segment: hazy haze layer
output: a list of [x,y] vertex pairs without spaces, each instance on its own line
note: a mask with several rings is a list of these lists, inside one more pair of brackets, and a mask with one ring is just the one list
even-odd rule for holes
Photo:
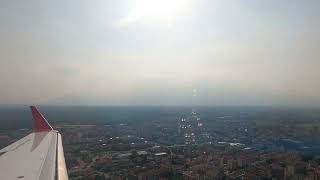
[[155,14],[150,3],[144,12],[139,11],[142,0],[87,1],[81,0],[61,1],[35,1],[1,0],[0,8],[0,104],[62,104],[85,105],[188,105],[192,104],[205,105],[295,105],[302,106],[307,105],[316,106],[320,104],[320,20],[320,1],[279,0],[261,1],[245,0],[241,1],[221,0],[187,0],[181,4],[175,3],[159,4],[163,6]]

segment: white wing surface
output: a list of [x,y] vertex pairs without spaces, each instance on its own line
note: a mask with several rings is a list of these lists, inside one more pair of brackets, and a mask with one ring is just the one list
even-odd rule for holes
[[31,109],[34,121],[33,132],[25,137],[10,145],[1,150],[0,151],[0,180],[17,180],[19,179],[24,180],[68,180],[61,138],[61,136],[57,131],[53,130],[49,124],[39,111],[33,106],[31,106]]

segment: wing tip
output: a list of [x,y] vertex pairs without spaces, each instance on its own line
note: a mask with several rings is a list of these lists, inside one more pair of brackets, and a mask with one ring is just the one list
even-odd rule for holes
[[33,132],[47,132],[53,130],[53,129],[44,117],[37,108],[37,107],[33,105],[31,106],[30,106],[33,119]]

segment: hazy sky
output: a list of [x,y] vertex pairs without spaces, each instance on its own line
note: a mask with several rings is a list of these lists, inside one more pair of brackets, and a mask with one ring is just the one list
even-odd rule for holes
[[0,5],[0,104],[62,104],[97,105],[188,105],[192,104],[207,105],[320,105],[320,0],[267,0],[263,1],[251,0],[115,0],[86,1],[82,0],[27,0],[1,0]]

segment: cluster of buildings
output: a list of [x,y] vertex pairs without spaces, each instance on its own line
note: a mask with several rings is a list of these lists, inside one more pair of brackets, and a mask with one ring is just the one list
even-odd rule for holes
[[197,144],[207,142],[210,138],[209,134],[207,132],[203,122],[199,116],[195,111],[192,111],[190,115],[186,117],[181,118],[178,122],[178,132],[180,136],[184,137],[184,143],[187,145]]
[[[134,128],[121,124],[123,125],[101,127],[97,126],[69,127],[61,127],[61,132],[64,134],[66,158],[69,170],[70,179],[129,179],[146,180],[169,179],[280,179],[315,180],[320,179],[320,160],[316,157],[305,157],[298,153],[282,152],[265,152],[250,148],[240,143],[219,142],[215,141],[211,143],[197,143],[197,137],[197,130],[192,130],[195,134],[196,141],[191,144],[174,144],[170,145],[158,143],[156,140],[162,138],[150,137],[144,137],[138,136],[139,133],[134,133]],[[126,132],[131,134],[121,136]],[[157,124],[155,128],[159,128]]]

